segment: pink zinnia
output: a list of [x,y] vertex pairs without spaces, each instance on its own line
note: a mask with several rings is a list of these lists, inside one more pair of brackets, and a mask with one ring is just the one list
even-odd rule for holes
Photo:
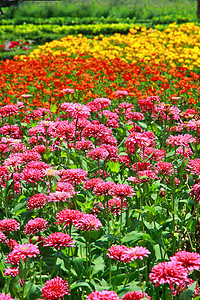
[[101,179],[99,178],[93,178],[88,180],[84,183],[83,188],[87,190],[94,188],[97,184],[98,186],[98,184],[102,185],[100,184],[105,182]]
[[27,206],[29,210],[33,210],[37,208],[41,208],[40,209],[46,204],[47,200],[47,196],[44,194],[42,193],[40,193],[35,195],[31,197],[30,197],[27,203]]
[[147,295],[149,294],[140,291],[136,291],[132,292],[129,292],[124,295],[121,299],[122,300],[139,300],[144,298],[150,300],[151,300],[151,297]]
[[87,156],[92,158],[93,160],[97,160],[101,159],[102,160],[107,160],[105,159],[109,156],[109,152],[106,149],[102,147],[97,147],[99,148],[91,149],[87,154]]
[[27,234],[32,234],[32,235],[38,232],[44,231],[48,226],[48,222],[44,219],[39,217],[34,219],[29,220],[24,229],[24,233]]
[[152,147],[146,147],[144,150],[144,156],[142,151],[140,154],[140,155],[144,161],[144,159],[147,159],[157,161],[158,161],[162,160],[166,153],[166,151],[161,149],[157,149]]
[[19,265],[21,258],[24,262],[27,257],[36,257],[38,253],[39,255],[40,253],[40,252],[37,246],[32,244],[28,244],[29,243],[25,244],[20,244],[16,245],[12,251],[7,255],[6,260],[7,263],[15,264]]
[[196,175],[200,175],[200,159],[198,158],[197,158],[193,160],[189,160],[187,167],[187,169],[185,169],[191,173],[189,174]]
[[8,276],[17,277],[15,276],[19,275],[19,267],[14,267],[16,268],[6,268],[4,272],[4,276]]
[[75,247],[74,242],[69,235],[61,232],[56,232],[51,234],[50,234],[47,238],[45,242],[45,246],[49,246],[54,248],[57,247],[58,249],[58,250],[62,247]]
[[18,112],[18,107],[15,105],[6,105],[2,107],[1,106],[0,112],[0,116],[4,117],[11,116],[13,114],[19,113]]
[[67,116],[69,116],[75,119],[83,118],[87,118],[86,119],[90,117],[90,108],[88,106],[79,104],[77,103],[71,103],[65,102],[61,104],[61,109],[66,112]]
[[104,195],[102,196],[108,195],[110,190],[116,185],[114,182],[108,181],[106,182],[101,182],[95,186],[93,191],[95,195],[101,196]]
[[90,294],[87,296],[87,300],[120,300],[120,299],[117,294],[113,291],[102,290],[101,292],[99,291],[95,291]]
[[7,237],[6,236],[1,230],[0,232],[0,242],[4,242],[4,239],[5,241]]
[[114,186],[109,190],[108,194],[109,193],[111,195],[118,197],[131,197],[137,194],[135,193],[134,189],[130,186],[125,184],[118,184]]
[[196,183],[198,184],[194,184],[190,192],[190,196],[195,199],[195,203],[198,203],[200,200],[200,183]]
[[20,223],[18,222],[14,219],[9,218],[7,219],[0,220],[0,231],[5,232],[3,231],[8,231],[9,234],[11,231],[15,231],[20,229]]
[[179,147],[176,152],[178,154],[180,154],[181,158],[184,154],[184,157],[189,159],[191,157],[189,156],[193,154],[193,153],[191,149],[187,147]]
[[147,249],[145,247],[141,247],[137,246],[133,248],[127,248],[122,255],[122,259],[126,262],[130,262],[137,259],[143,260],[143,257],[148,257],[148,256],[151,252]]
[[155,167],[155,173],[162,175],[166,175],[170,176],[170,175],[174,174],[174,169],[172,163],[164,162],[160,161],[157,163],[157,167]]
[[78,221],[84,214],[81,212],[77,210],[65,209],[56,214],[56,218],[57,222],[55,223],[60,224],[65,223],[64,227],[62,228],[64,229],[70,224],[74,225],[76,226]]
[[188,272],[186,268],[179,264],[170,261],[168,262],[161,262],[157,265],[153,267],[149,276],[150,280],[156,287],[162,284],[168,283],[172,291],[173,290],[174,290],[173,284],[180,285],[184,282],[187,281]]
[[41,290],[42,294],[42,297],[47,300],[55,300],[64,299],[65,294],[66,295],[70,295],[69,286],[67,280],[61,278],[61,277],[58,276],[50,280],[46,281],[45,285],[43,286]]
[[111,101],[107,98],[98,98],[94,99],[94,100],[87,103],[86,105],[90,108],[91,112],[97,112],[98,110],[101,111],[101,110],[106,108],[111,105]]
[[3,293],[1,293],[0,296],[0,300],[14,300],[10,295]]
[[94,215],[90,214],[84,214],[77,222],[76,226],[79,227],[77,228],[83,231],[95,230],[99,230],[99,227],[102,227],[102,224],[99,219],[97,219]]
[[121,245],[114,245],[112,246],[108,249],[108,251],[107,256],[112,259],[116,259],[119,262],[124,262],[125,260],[123,259],[123,255],[126,250],[128,250],[128,247]]
[[179,251],[173,256],[169,259],[173,262],[178,263],[180,264],[190,272],[194,270],[199,270],[200,268],[200,256],[199,254],[195,252]]
[[153,179],[154,180],[158,178],[156,174],[151,170],[145,170],[143,171],[139,171],[138,174],[139,178],[141,183],[145,182],[149,182],[149,179]]
[[61,178],[60,182],[66,182],[72,184],[72,185],[79,184],[85,181],[87,178],[88,173],[84,170],[79,168],[75,169],[71,169],[63,170],[59,175]]
[[[122,211],[123,211],[128,207],[128,203],[124,200],[122,201],[120,197],[116,197],[109,200],[108,199],[108,204],[109,210],[112,214],[116,215],[120,215],[121,213],[121,205],[122,203]],[[103,210],[107,209],[107,203],[105,203],[105,208],[102,203],[94,203],[92,204],[100,206]],[[97,206],[94,206],[92,213],[98,213],[100,212]]]
[[134,154],[135,152],[135,147],[137,146],[141,148],[145,148],[146,147],[151,146],[152,142],[149,137],[148,137],[143,133],[132,132],[127,138],[125,142],[125,147],[126,145],[127,150],[130,154]]
[[148,170],[150,169],[152,165],[148,162],[147,161],[145,162],[138,162],[133,164],[132,166],[132,170],[135,172],[141,171]]
[[48,202],[64,202],[68,201],[68,199],[73,197],[75,195],[75,191],[71,192],[57,191],[53,193],[50,193],[47,197]]
[[33,168],[25,168],[22,173],[23,179],[28,183],[34,183],[38,182],[44,177],[44,173],[41,171],[37,169]]
[[172,146],[172,147],[177,146],[189,147],[190,142],[191,143],[195,143],[196,142],[196,138],[192,137],[192,135],[186,134],[184,135],[172,136],[172,135],[166,140],[166,144],[168,144]]

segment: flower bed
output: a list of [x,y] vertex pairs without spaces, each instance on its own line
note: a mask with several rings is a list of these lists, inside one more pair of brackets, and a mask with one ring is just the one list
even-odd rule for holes
[[[160,47],[153,33],[129,34],[126,40],[144,43],[127,57],[130,46],[124,44],[125,36],[116,35],[108,39],[102,38],[103,46],[100,51],[93,45],[98,42],[81,37],[76,39],[71,37],[42,46],[32,54],[1,62],[1,83],[0,134],[1,163],[0,170],[1,187],[0,234],[1,258],[0,299],[100,299],[123,300],[146,299],[183,299],[189,295],[200,296],[198,282],[200,265],[199,222],[200,160],[199,155],[199,91],[198,58],[192,57],[192,65],[185,61],[193,40],[198,48],[198,37],[188,32],[184,36],[192,36],[183,45],[178,37],[176,42],[171,34],[173,26],[163,34],[172,38],[160,40]],[[147,55],[144,35],[149,37],[148,44],[154,37],[155,53],[150,60],[145,57],[152,55],[152,47]],[[162,44],[169,50],[161,55]],[[183,35],[181,26],[177,36]],[[186,25],[195,33],[194,26]],[[81,54],[77,53],[77,40]],[[68,50],[61,51],[67,44]],[[82,50],[89,41],[89,46]],[[110,53],[114,57],[108,59]],[[184,59],[184,65],[179,59]]]

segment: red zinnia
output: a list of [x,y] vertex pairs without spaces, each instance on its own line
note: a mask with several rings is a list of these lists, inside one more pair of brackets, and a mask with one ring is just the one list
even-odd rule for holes
[[35,195],[31,197],[30,197],[27,203],[27,206],[29,210],[34,210],[36,208],[40,208],[40,209],[46,204],[47,200],[47,196],[45,194],[41,193]]

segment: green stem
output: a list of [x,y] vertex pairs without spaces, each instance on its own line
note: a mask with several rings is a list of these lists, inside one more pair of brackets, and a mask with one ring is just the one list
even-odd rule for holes
[[55,270],[58,257],[60,250],[61,249],[57,250],[56,256],[54,261],[54,265],[52,270],[50,278],[52,278]]
[[118,273],[120,265],[120,261],[118,261],[117,264],[117,269],[115,273],[115,276],[113,284],[113,291],[115,291],[116,280]]

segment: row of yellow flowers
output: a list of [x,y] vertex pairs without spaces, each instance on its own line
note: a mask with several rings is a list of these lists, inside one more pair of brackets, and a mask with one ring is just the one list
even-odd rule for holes
[[[63,53],[70,56],[79,53],[84,53],[97,58],[110,59],[121,58],[127,61],[135,62],[139,59],[143,59],[149,63],[152,59],[158,64],[162,61],[167,61],[171,66],[175,66],[178,63],[191,70],[200,65],[200,27],[192,23],[181,24],[180,26],[175,23],[171,23],[163,32],[157,29],[148,29],[145,27],[140,28],[137,26],[130,29],[128,35],[116,33],[111,36],[105,36],[101,34],[93,38],[88,38],[80,34],[76,37],[72,35],[68,35],[60,40],[55,40],[40,46],[30,53],[30,57],[35,58],[39,57],[41,54],[49,52],[53,55],[59,55]],[[21,58],[25,59],[25,55]]]

